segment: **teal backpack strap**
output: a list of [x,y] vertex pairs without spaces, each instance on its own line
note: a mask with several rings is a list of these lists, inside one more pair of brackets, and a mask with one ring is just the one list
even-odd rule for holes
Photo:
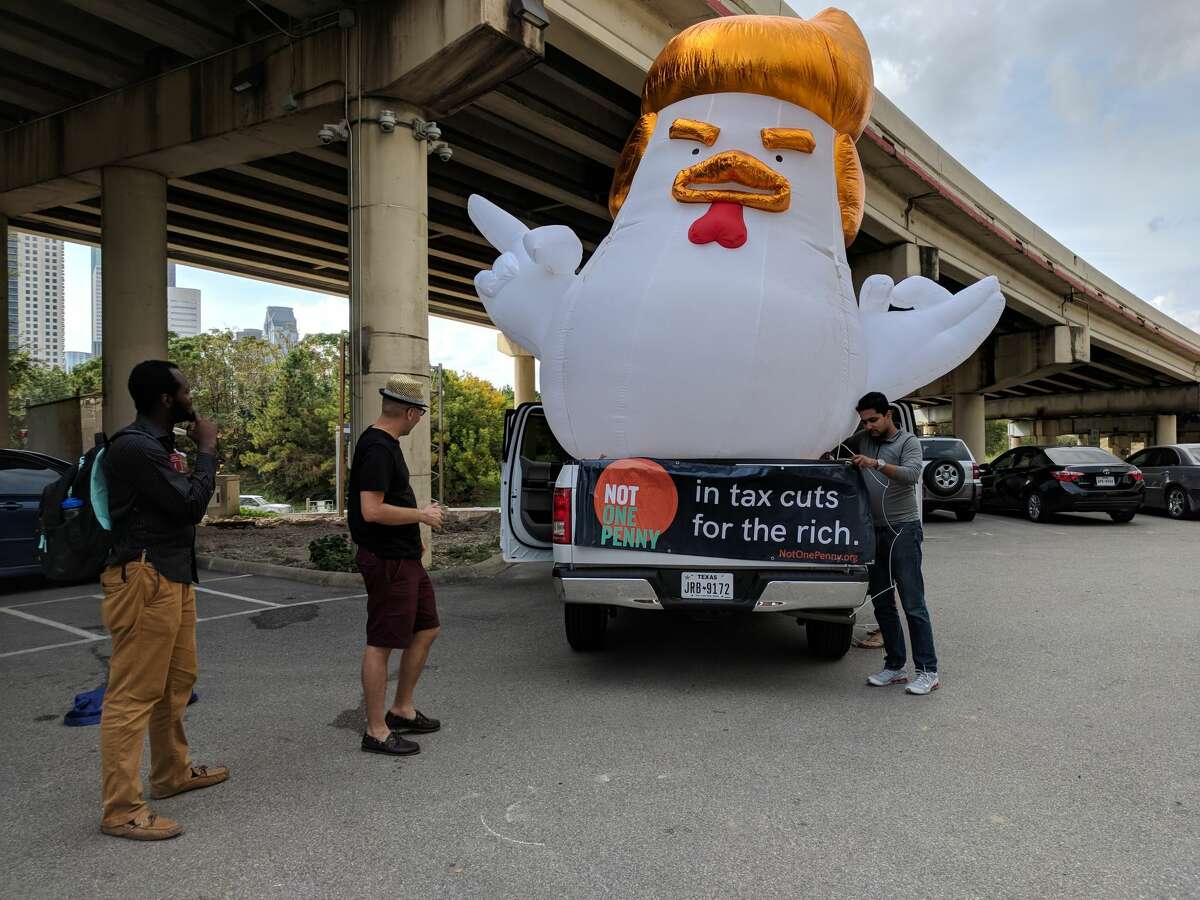
[[90,477],[90,496],[93,513],[103,529],[110,532],[113,530],[109,507],[109,499],[107,483],[103,471],[102,463],[107,450],[107,446],[99,449],[93,462]]

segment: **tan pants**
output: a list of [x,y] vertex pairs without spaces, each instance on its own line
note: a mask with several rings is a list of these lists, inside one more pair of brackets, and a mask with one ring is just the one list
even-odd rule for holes
[[100,577],[105,596],[102,605],[102,619],[112,638],[112,653],[101,721],[101,763],[104,825],[121,825],[142,817],[146,809],[139,772],[145,735],[149,728],[151,755],[150,783],[155,791],[170,792],[190,777],[190,760],[183,720],[197,673],[195,592],[192,586],[166,580],[148,562],[138,561],[107,568]]

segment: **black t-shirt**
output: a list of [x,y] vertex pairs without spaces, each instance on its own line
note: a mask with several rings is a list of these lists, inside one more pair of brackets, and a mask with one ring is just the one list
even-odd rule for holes
[[422,555],[422,541],[419,524],[394,525],[366,522],[361,516],[360,492],[383,492],[386,505],[418,509],[415,495],[409,480],[409,472],[398,441],[385,431],[370,426],[362,434],[355,448],[349,479],[348,524],[354,542],[382,559],[420,559]]

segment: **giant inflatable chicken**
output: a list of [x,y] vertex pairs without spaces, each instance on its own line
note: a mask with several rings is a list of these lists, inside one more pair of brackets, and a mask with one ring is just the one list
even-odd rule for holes
[[816,458],[854,429],[856,399],[873,389],[896,399],[937,378],[964,361],[995,326],[1005,303],[993,276],[952,295],[929,279],[870,276],[855,299],[845,248],[857,233],[864,210],[864,181],[855,144],[868,120],[873,92],[873,70],[864,37],[848,14],[830,8],[811,19],[742,15],[705,21],[682,31],[666,45],[647,73],[638,122],[620,157],[610,197],[614,226],[581,271],[582,245],[571,229],[557,224],[531,229],[480,196],[470,197],[469,216],[501,256],[475,279],[477,291],[498,328],[541,360],[541,395],[552,431],[576,459],[630,457],[737,459]]

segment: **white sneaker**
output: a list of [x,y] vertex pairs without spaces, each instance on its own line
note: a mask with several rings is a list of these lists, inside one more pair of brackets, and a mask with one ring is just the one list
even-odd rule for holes
[[939,677],[937,671],[918,671],[912,684],[909,684],[905,689],[907,693],[915,695],[926,695],[933,691],[938,689],[940,685]]
[[906,670],[902,669],[897,670],[885,668],[881,671],[867,677],[867,684],[871,686],[885,686],[893,684],[904,684],[909,681]]

